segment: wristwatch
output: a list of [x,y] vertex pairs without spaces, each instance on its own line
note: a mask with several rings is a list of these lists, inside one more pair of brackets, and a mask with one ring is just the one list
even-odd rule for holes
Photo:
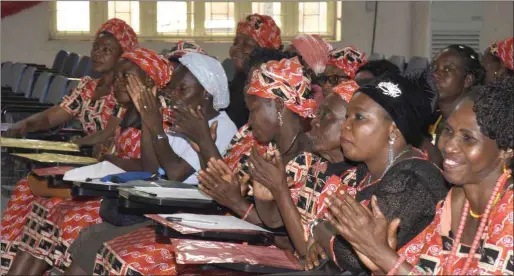
[[313,234],[314,227],[315,227],[319,224],[325,221],[325,220],[321,218],[318,218],[310,222],[308,226],[309,228],[309,232],[311,237],[314,237],[314,232]]

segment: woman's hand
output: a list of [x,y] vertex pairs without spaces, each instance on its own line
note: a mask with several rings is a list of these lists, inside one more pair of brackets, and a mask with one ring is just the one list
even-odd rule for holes
[[[214,121],[209,128],[210,136],[213,141],[216,142],[217,138],[217,133],[218,121]],[[197,143],[193,142],[194,141],[189,140],[191,147],[198,153],[200,153],[200,148]]]
[[310,237],[308,242],[307,243],[307,253],[305,257],[305,262],[304,269],[307,270],[311,270],[320,265],[319,260],[319,256],[323,259],[327,258],[325,251],[318,243],[314,238]]
[[139,103],[140,111],[141,118],[143,122],[151,132],[153,136],[164,133],[163,122],[163,116],[160,110],[160,106],[156,97],[156,87],[154,87],[150,90],[148,89],[141,92],[141,95]]
[[28,132],[27,129],[27,122],[26,124],[23,120],[21,121],[16,123],[11,126],[7,131],[3,133],[2,137],[11,138],[19,137],[23,136]]
[[380,252],[391,249],[396,250],[397,240],[397,231],[400,221],[398,218],[388,223],[386,218],[379,208],[376,197],[374,195],[371,201],[372,211],[361,204],[348,194],[340,192],[340,195],[335,194],[331,194],[324,200],[329,208],[325,216],[330,223],[353,247],[356,251],[359,257],[370,270],[375,271],[379,269],[372,260],[373,256],[380,256]]
[[239,180],[222,160],[216,160],[212,157],[208,162],[206,170],[201,170],[198,177],[200,184],[199,189],[206,194],[213,198],[219,204],[232,209],[238,204],[246,200],[241,194],[241,185]]
[[253,146],[252,152],[249,158],[250,173],[254,181],[259,183],[269,190],[273,194],[276,196],[277,193],[287,191],[288,195],[289,193],[286,176],[285,167],[280,156],[280,154],[277,150],[271,153],[265,153],[264,156],[259,155],[257,148]]
[[131,74],[130,74],[127,79],[128,79],[127,90],[137,111],[140,112],[140,105],[139,105],[142,92],[147,88],[143,85],[138,76]]
[[190,107],[186,108],[177,106],[174,107],[175,117],[175,121],[171,129],[176,132],[185,135],[190,140],[192,144],[198,144],[202,143],[203,139],[212,138],[212,129],[209,128],[208,122],[203,113],[201,106],[197,106],[196,109]]

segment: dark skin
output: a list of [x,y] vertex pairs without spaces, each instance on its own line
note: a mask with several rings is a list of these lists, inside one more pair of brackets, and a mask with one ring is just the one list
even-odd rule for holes
[[[455,186],[452,192],[451,207],[451,232],[457,233],[460,222],[461,214],[465,201],[469,201],[471,210],[477,213],[483,213],[497,181],[502,174],[504,164],[509,164],[512,159],[512,149],[505,150],[499,149],[495,141],[482,134],[476,121],[476,117],[472,109],[472,101],[466,98],[458,104],[455,110],[448,119],[446,127],[442,134],[438,145],[444,157],[443,165],[445,178]],[[375,206],[372,212],[367,209],[345,194],[342,198],[333,196],[328,199],[330,210],[329,219],[332,224],[361,254],[362,259],[369,268],[377,273],[383,273],[392,269],[398,257],[395,251],[395,246],[389,246],[386,235],[396,231],[388,231],[388,223],[383,215]],[[471,244],[473,240],[479,225],[479,220],[468,215],[461,242],[465,244]],[[406,275],[413,267],[405,261],[396,272],[400,275]],[[507,186],[512,183],[512,179],[508,179]]]
[[444,118],[447,118],[453,110],[455,104],[461,95],[465,95],[469,90],[473,84],[474,76],[465,72],[465,61],[455,50],[447,49],[439,53],[433,61],[431,65],[432,73],[436,87],[439,93],[439,99],[438,106]]
[[232,46],[229,51],[229,55],[233,62],[237,72],[244,72],[245,68],[245,64],[250,56],[251,52],[257,47],[258,47],[258,43],[254,40],[245,34],[237,33]]
[[[122,52],[121,47],[116,39],[111,34],[101,34],[95,38],[91,52],[91,56],[93,61],[93,69],[102,74],[102,76],[94,92],[93,99],[97,100],[111,93],[111,88],[114,81],[114,67]],[[18,137],[23,136],[27,133],[37,131],[47,130],[72,120],[73,116],[57,105],[42,112],[33,115],[11,126],[9,130],[5,132],[4,137]],[[110,137],[114,136],[115,129],[119,123],[119,119],[111,116],[105,130],[79,139],[73,142],[80,144],[86,144],[91,145],[105,140]]]
[[331,64],[327,64],[327,65],[324,72],[324,76],[328,78],[322,86],[322,90],[325,97],[327,97],[331,92],[332,94],[332,89],[342,82],[350,80],[349,76],[341,69]]
[[[295,248],[301,254],[306,256],[306,268],[311,269],[315,266],[319,265],[318,257],[327,258],[323,248],[312,239],[305,241],[300,214],[291,198],[285,174],[285,167],[278,152],[272,155],[267,154],[263,157],[255,153],[250,160],[256,169],[251,169],[252,175],[255,174],[254,178],[270,190],[276,202],[286,228]],[[312,128],[310,136],[313,149],[332,163],[344,162],[344,156],[340,147],[340,139],[341,127],[345,119],[348,104],[338,94],[330,94],[322,103],[315,118],[311,122]]]
[[[111,88],[114,82],[114,68],[122,53],[121,47],[116,39],[111,34],[101,34],[96,37],[91,51],[91,55],[93,62],[93,69],[102,74],[102,76],[94,92],[93,99],[97,100],[111,93]],[[28,118],[16,123],[5,134],[6,137],[15,137],[22,136],[29,132],[47,130],[62,124],[71,120],[74,117],[57,105],[42,112],[33,115]],[[41,275],[44,271],[48,269],[48,264],[43,260],[39,260],[26,252],[20,251],[12,265],[8,275]],[[101,142],[105,141],[109,138],[114,136],[115,130],[120,121],[118,118],[111,116],[105,129],[75,141],[78,144],[96,144],[101,146]]]
[[505,65],[498,57],[495,57],[491,52],[489,47],[483,52],[482,65],[485,71],[485,84],[488,84],[494,81],[505,77],[509,75],[513,75],[513,72],[507,67]]

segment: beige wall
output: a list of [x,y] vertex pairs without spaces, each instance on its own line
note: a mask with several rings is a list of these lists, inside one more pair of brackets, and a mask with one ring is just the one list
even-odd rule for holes
[[[55,54],[58,50],[63,49],[81,54],[89,54],[91,41],[65,41],[49,40],[49,25],[51,14],[50,6],[48,2],[43,3],[13,16],[1,20],[1,60],[41,63],[51,66]],[[430,2],[379,1],[378,6],[375,51],[386,55],[423,56],[428,56],[430,47]],[[369,53],[371,49],[374,13],[373,8],[373,2],[359,1],[344,2],[343,3],[342,24],[342,41],[332,43],[337,47],[353,45]],[[489,1],[483,5],[483,27],[481,33],[480,45],[483,49],[492,41],[505,38],[513,34],[513,2]],[[210,54],[222,59],[227,57],[230,43],[199,42]],[[160,42],[143,42],[142,46],[158,51],[169,47],[170,43]],[[466,9],[466,2],[457,2],[462,4],[462,8]]]

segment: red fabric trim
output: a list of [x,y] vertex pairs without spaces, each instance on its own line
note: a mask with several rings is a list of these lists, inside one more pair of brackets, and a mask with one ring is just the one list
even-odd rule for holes
[[2,1],[1,4],[1,16],[2,20],[5,17],[16,14],[22,11],[23,10],[27,9],[41,3],[43,1]]

